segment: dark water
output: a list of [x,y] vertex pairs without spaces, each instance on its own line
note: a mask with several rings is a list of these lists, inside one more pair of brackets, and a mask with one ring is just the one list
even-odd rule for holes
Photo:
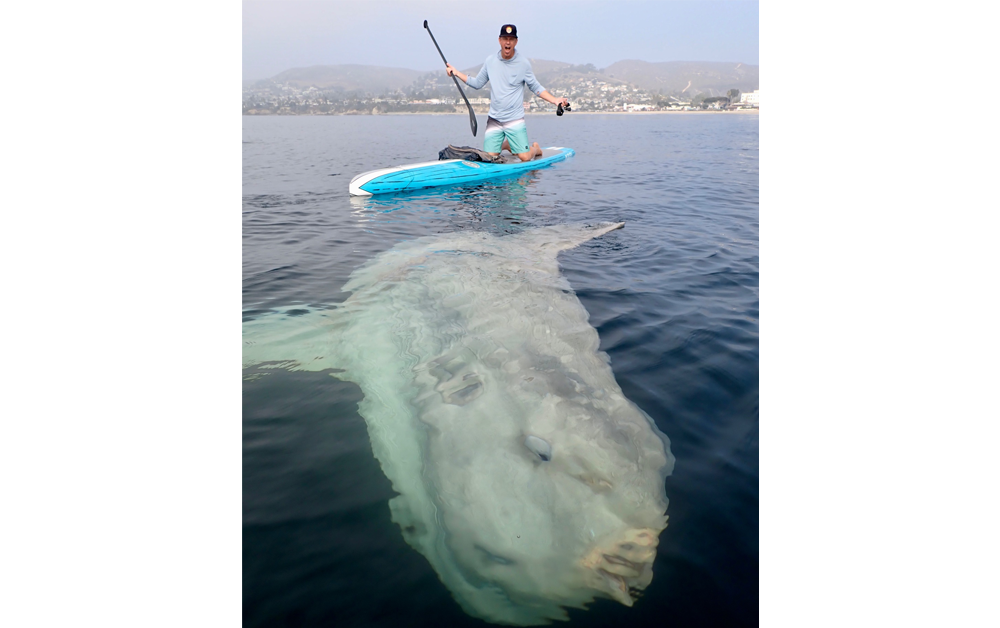
[[[585,611],[570,610],[571,624],[582,626],[756,626],[758,615],[758,117],[754,115],[577,115],[528,117],[529,136],[543,145],[572,146],[578,155],[546,170],[478,185],[363,200],[348,198],[348,182],[357,173],[390,165],[431,160],[447,143],[480,146],[463,116],[333,117],[243,117],[243,316],[290,304],[319,306],[345,300],[341,287],[353,269],[400,241],[459,230],[486,230],[496,233],[565,222],[626,221],[614,239],[597,239],[560,255],[561,268],[590,315],[624,394],[649,414],[670,440],[677,467],[666,482],[669,524],[661,536],[652,583],[632,609],[602,598]],[[267,376],[244,372],[243,527],[244,623],[248,626],[484,626],[463,613],[423,556],[406,544],[386,505],[394,494],[371,451],[364,419],[356,412],[361,390],[322,373],[269,370]]]

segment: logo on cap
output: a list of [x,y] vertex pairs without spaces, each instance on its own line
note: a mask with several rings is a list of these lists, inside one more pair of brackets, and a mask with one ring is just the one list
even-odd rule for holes
[[512,29],[509,25],[506,29],[507,34],[512,32]]

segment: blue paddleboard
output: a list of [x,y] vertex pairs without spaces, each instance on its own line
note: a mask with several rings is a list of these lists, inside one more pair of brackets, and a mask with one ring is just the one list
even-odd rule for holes
[[358,175],[351,180],[349,191],[351,196],[365,196],[442,186],[474,182],[543,168],[575,154],[573,149],[561,147],[544,147],[542,156],[528,162],[522,162],[515,157],[511,162],[498,164],[460,160],[442,160],[401,166],[371,171]]

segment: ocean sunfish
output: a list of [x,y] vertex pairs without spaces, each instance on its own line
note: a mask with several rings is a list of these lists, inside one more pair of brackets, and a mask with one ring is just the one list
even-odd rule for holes
[[586,310],[558,269],[557,253],[619,228],[623,223],[545,226],[501,237],[475,231],[425,237],[399,244],[353,272],[343,290],[353,294],[333,309],[290,308],[244,322],[244,367],[329,370],[334,377],[357,383],[365,396],[358,409],[367,424],[373,451],[398,495],[389,501],[391,514],[409,544],[425,556],[465,612],[489,622],[513,625],[537,625],[567,619],[565,607],[584,608],[597,597],[608,597],[631,607],[637,592],[650,585],[659,534],[667,525],[664,478],[673,471],[669,442],[647,414],[622,395]]

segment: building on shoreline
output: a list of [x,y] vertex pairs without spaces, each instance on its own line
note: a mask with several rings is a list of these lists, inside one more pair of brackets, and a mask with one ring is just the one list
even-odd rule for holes
[[742,93],[740,103],[754,107],[759,107],[759,88],[751,93]]
[[[321,88],[265,81],[243,89],[243,115],[356,115],[402,113],[462,113],[467,111],[465,103],[457,94],[450,80],[445,83],[441,77],[429,76],[408,87],[371,93],[359,89],[347,90],[335,87]],[[684,111],[759,108],[759,91],[744,93],[737,103],[735,89],[730,89],[728,97],[715,90],[693,94],[672,94],[643,89],[613,77],[569,74],[551,81],[552,92],[568,98],[573,106],[573,111],[584,113],[622,113],[668,111]],[[525,113],[555,112],[554,106],[525,92]],[[474,111],[481,114],[489,111],[490,101],[488,96],[470,93],[466,96]]]

